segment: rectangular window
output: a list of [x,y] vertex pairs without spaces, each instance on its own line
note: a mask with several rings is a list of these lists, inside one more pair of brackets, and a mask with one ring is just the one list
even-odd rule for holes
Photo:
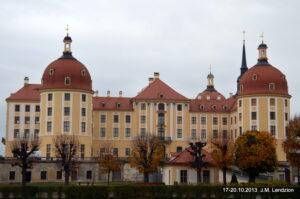
[[218,125],[218,118],[217,117],[213,117],[213,125]]
[[51,144],[47,144],[46,147],[46,152],[49,153],[51,152]]
[[130,148],[126,148],[125,151],[125,155],[127,156],[131,155],[131,149]]
[[288,121],[289,120],[288,113],[285,113],[285,121]]
[[242,115],[243,114],[239,113],[239,121],[242,121]]
[[206,124],[206,117],[201,117],[201,124],[204,125]]
[[82,102],[86,102],[86,95],[84,94],[82,94],[81,97]]
[[253,120],[257,120],[257,112],[251,112],[251,119]]
[[140,131],[140,135],[142,136],[146,136],[146,128],[141,128]]
[[26,105],[25,108],[25,112],[30,112],[30,105]]
[[256,99],[251,99],[251,104],[252,106],[256,106],[257,102]]
[[100,121],[101,123],[105,123],[106,121],[106,115],[101,115],[100,117]]
[[15,171],[10,171],[9,174],[9,180],[15,180]]
[[81,108],[81,116],[84,116],[82,117],[86,116],[86,108]]
[[277,135],[276,134],[276,126],[271,125],[270,127],[270,131],[273,136]]
[[177,124],[182,124],[182,117],[181,116],[177,116]]
[[145,123],[146,121],[146,116],[142,115],[141,117],[140,115],[140,121],[141,123]]
[[130,137],[131,135],[131,128],[126,128],[125,131],[125,135],[126,137]]
[[106,135],[106,128],[102,127],[100,129],[100,137],[105,137]]
[[177,138],[182,138],[182,129],[177,129]]
[[285,100],[285,107],[289,106],[288,105],[288,100]]
[[14,129],[14,138],[19,138],[20,134],[19,129]]
[[52,116],[52,107],[48,107],[47,110],[47,116]]
[[24,132],[24,138],[29,138],[30,137],[30,133],[29,129],[25,129]]
[[196,120],[197,122],[196,117],[192,117],[191,120],[192,124],[196,124]]
[[192,129],[191,134],[192,138],[195,139],[197,135],[196,134],[196,129]]
[[34,132],[34,138],[38,138],[39,136],[39,129],[35,129]]
[[48,121],[47,124],[47,132],[51,132],[52,130],[52,122]]
[[86,132],[86,122],[81,122],[81,132]]
[[40,122],[40,118],[39,117],[35,117],[35,124],[39,124]]
[[92,172],[93,171],[90,170],[86,171],[86,178],[87,180],[91,180],[92,178]]
[[206,139],[206,129],[201,129],[201,139]]
[[176,149],[177,154],[178,153],[182,152],[182,147],[181,146],[177,146]]
[[228,135],[228,134],[227,130],[223,130],[223,139],[227,139]]
[[40,107],[41,106],[37,105],[35,107],[35,112],[40,112]]
[[71,97],[70,93],[65,93],[64,96],[64,100],[66,101],[70,101]]
[[275,112],[270,112],[270,120],[275,120]]
[[270,98],[270,106],[275,106],[275,98]]
[[237,122],[237,117],[235,115],[234,119],[236,125]]
[[52,101],[53,97],[53,95],[54,94],[50,93],[48,95],[48,101]]
[[213,138],[216,139],[218,138],[218,130],[214,129],[213,132]]
[[85,150],[85,146],[86,145],[82,144],[80,146],[80,150],[81,156],[80,154],[81,158],[84,158]]
[[47,171],[41,171],[40,176],[41,181],[42,180],[46,180],[47,178]]
[[57,180],[61,180],[62,178],[62,171],[57,171],[56,174],[56,178]]
[[130,123],[131,121],[131,116],[130,115],[126,115],[125,117],[125,121],[126,123]]
[[19,112],[20,110],[20,105],[15,105],[15,112]]
[[146,104],[145,103],[141,103],[141,110],[146,110]]
[[251,128],[252,131],[257,131],[257,126],[256,125],[252,125]]
[[113,135],[114,137],[118,137],[119,135],[119,128],[114,128],[113,131]]
[[177,106],[177,111],[182,111],[182,106],[183,105],[179,104]]
[[227,125],[227,118],[225,117],[223,117],[222,120],[223,125]]
[[70,116],[70,107],[64,107],[64,116]]
[[15,117],[15,122],[13,123],[18,124],[20,123],[20,117],[18,116]]
[[118,148],[113,148],[113,154],[114,156],[118,156]]
[[25,120],[25,124],[30,124],[30,117],[27,117],[26,115]]
[[242,107],[242,100],[239,100],[239,107]]
[[242,127],[239,127],[239,132],[241,136],[242,134]]
[[180,170],[180,183],[187,183],[187,170]]
[[118,115],[114,115],[113,118],[114,123],[118,123],[119,121],[119,116]]
[[233,118],[231,116],[231,126],[233,123]]
[[100,154],[105,153],[105,148],[100,148]]
[[70,121],[64,121],[64,132],[69,132],[70,130]]

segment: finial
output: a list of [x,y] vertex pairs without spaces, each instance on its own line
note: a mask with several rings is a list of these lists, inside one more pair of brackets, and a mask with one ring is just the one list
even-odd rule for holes
[[243,35],[243,41],[245,44],[245,35],[246,31],[244,30],[242,31]]
[[67,37],[68,35],[69,37],[69,25],[66,25],[65,29]]
[[264,35],[263,31],[260,35],[262,42],[263,44],[264,42]]
[[210,63],[209,69],[209,73],[211,73],[211,70],[212,68]]

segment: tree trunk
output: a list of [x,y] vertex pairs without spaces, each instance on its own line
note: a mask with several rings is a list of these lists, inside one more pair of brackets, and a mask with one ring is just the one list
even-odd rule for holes
[[249,174],[249,182],[254,183],[255,183],[255,177],[256,177],[255,173],[251,172],[247,173]]
[[66,171],[65,169],[65,185],[69,185],[70,172],[71,171],[67,169]]
[[202,182],[201,177],[201,168],[198,168],[197,171],[197,183],[201,183]]
[[25,186],[26,184],[26,168],[22,167],[22,186]]
[[223,167],[223,184],[226,185],[227,183],[226,174],[227,168],[225,167]]
[[148,172],[144,172],[144,182],[148,183],[149,181],[149,173]]
[[110,180],[110,171],[108,171],[107,174],[107,183],[109,186]]
[[298,168],[298,185],[300,185],[300,167],[296,167]]

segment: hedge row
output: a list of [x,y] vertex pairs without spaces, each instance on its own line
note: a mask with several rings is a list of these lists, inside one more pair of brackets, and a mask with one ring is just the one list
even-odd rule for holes
[[[155,186],[140,186],[128,185],[126,186],[54,186],[47,187],[41,186],[29,186],[24,188],[17,186],[4,186],[0,187],[0,198],[9,199],[7,198],[18,199],[94,199],[184,199],[204,199],[208,198],[221,199],[233,198],[246,199],[255,198],[259,195],[263,198],[273,199],[278,198],[290,199],[299,198],[300,191],[300,187],[288,187],[294,189],[294,193],[237,193],[224,192],[224,187],[220,186],[165,186],[161,185]],[[259,189],[262,187],[255,187]],[[228,188],[234,188],[233,186]]]

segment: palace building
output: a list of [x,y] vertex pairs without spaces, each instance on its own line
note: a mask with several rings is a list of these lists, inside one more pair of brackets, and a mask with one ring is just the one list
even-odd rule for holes
[[[134,97],[123,97],[121,90],[118,97],[111,96],[108,90],[106,96],[98,96],[98,92],[94,90],[97,85],[92,85],[92,79],[87,67],[72,55],[71,46],[72,40],[68,33],[64,40],[64,54],[45,68],[40,84],[31,84],[26,76],[24,80],[24,84],[21,88],[6,99],[7,104],[5,148],[5,157],[12,157],[9,143],[18,137],[39,137],[41,141],[40,153],[42,157],[49,158],[54,157],[54,150],[53,137],[60,134],[75,135],[80,143],[79,158],[98,157],[104,143],[109,142],[113,143],[115,154],[125,159],[131,155],[131,142],[137,135],[152,134],[169,141],[165,149],[170,161],[162,168],[163,180],[166,184],[172,184],[186,178],[195,178],[189,169],[185,169],[188,156],[184,154],[189,142],[199,140],[208,142],[213,138],[230,138],[235,139],[248,130],[268,131],[272,133],[277,140],[277,150],[278,160],[282,163],[286,163],[286,157],[281,146],[282,142],[285,138],[286,127],[288,123],[290,114],[290,100],[291,96],[288,92],[287,77],[279,70],[268,62],[267,51],[267,46],[263,41],[258,47],[258,63],[248,69],[246,60],[245,41],[243,45],[242,63],[237,81],[237,91],[228,98],[218,92],[214,84],[214,75],[210,72],[207,77],[207,87],[199,88],[200,92],[193,98],[188,98],[179,93],[163,81],[159,73],[155,72],[153,77],[149,78],[149,83]],[[216,182],[219,174],[215,168],[210,168],[202,175],[208,177],[210,182]],[[209,152],[209,147],[205,148]]]

